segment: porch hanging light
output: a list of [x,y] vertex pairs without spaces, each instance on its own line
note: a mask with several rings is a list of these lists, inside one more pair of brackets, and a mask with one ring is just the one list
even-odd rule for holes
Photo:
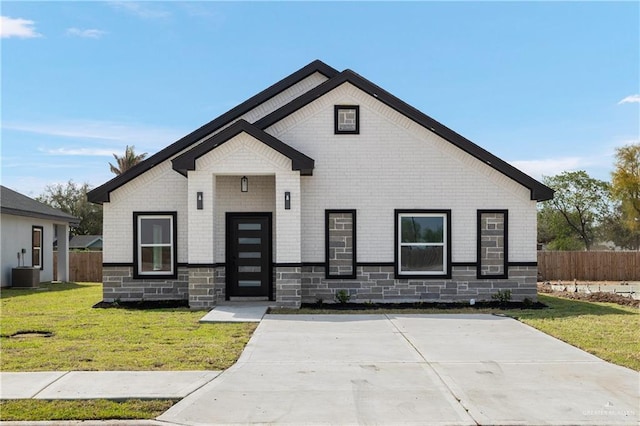
[[248,192],[248,178],[245,176],[244,175],[241,179],[241,192]]

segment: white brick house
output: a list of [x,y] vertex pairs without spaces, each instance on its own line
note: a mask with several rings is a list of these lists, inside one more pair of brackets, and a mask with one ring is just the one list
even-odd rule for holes
[[104,301],[187,299],[191,308],[205,308],[229,298],[255,297],[273,300],[280,306],[299,307],[301,302],[332,301],[337,290],[347,290],[354,301],[457,301],[488,299],[500,289],[512,289],[513,299],[536,298],[536,202],[552,198],[552,190],[348,69],[340,72],[316,60],[93,191],[89,200],[104,205]]

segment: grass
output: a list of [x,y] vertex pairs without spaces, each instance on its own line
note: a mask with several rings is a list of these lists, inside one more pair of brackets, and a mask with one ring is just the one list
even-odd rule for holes
[[[186,308],[145,310],[117,309],[96,309],[91,307],[102,299],[102,284],[75,283],[44,284],[38,289],[3,289],[0,301],[0,316],[2,325],[0,337],[2,352],[0,359],[0,371],[56,371],[73,370],[96,371],[121,370],[221,370],[230,367],[237,359],[257,325],[249,323],[223,324],[201,324],[197,321],[203,316],[203,312],[194,312]],[[50,332],[51,337],[41,337],[34,334],[10,337],[19,332]]]
[[[39,289],[29,290],[3,289],[0,302],[1,342],[0,371],[98,370],[181,370],[226,369],[235,362],[255,328],[256,324],[199,324],[198,320],[204,314],[186,309],[131,310],[123,309],[93,309],[93,305],[101,300],[101,284],[46,284]],[[597,303],[566,299],[540,294],[539,300],[548,305],[548,309],[530,310],[470,309],[397,309],[344,311],[308,309],[272,311],[289,314],[349,314],[420,313],[436,314],[467,313],[496,313],[508,315],[610,362],[640,371],[640,317],[638,309],[609,303]],[[116,401],[99,400],[55,401],[33,400],[0,400],[0,421],[130,419],[153,419],[176,402],[172,400],[138,400]],[[51,337],[11,337],[16,332],[51,332]]]
[[177,401],[173,400],[128,400],[124,401],[92,400],[73,401],[65,400],[5,400],[0,402],[0,414],[2,421],[34,421],[57,420],[66,420],[70,419],[79,420],[151,419],[157,417],[172,406]]
[[326,309],[317,309],[305,308],[295,311],[272,308],[271,313],[282,314],[290,313],[301,314],[439,314],[472,313],[500,314],[515,318],[526,324],[612,363],[640,371],[640,311],[636,308],[610,303],[590,302],[561,298],[543,294],[538,294],[539,301],[547,305],[547,309],[511,309],[513,310],[464,308],[456,309],[383,309],[359,310],[332,310],[328,304]]
[[640,309],[611,303],[589,302],[562,298],[540,294],[538,299],[550,308],[537,311],[507,311],[506,313],[535,328],[612,363],[640,371]]

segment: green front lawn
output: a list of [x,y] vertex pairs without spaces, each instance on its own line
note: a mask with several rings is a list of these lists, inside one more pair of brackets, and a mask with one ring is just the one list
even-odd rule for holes
[[176,402],[172,400],[134,400],[120,401],[98,400],[31,400],[8,400],[0,401],[0,420],[5,421],[28,421],[65,420],[83,420],[152,419],[160,415],[171,407]]
[[[255,328],[256,323],[234,324],[198,324],[204,312],[194,312],[185,308],[148,310],[108,309],[91,308],[102,299],[101,284],[65,284],[44,284],[41,289],[25,290],[3,289],[0,302],[1,340],[0,371],[90,370],[208,370],[226,369],[236,361]],[[419,309],[404,310],[344,311],[338,313],[427,313],[431,314],[464,313],[492,313],[508,315],[608,361],[640,371],[640,315],[638,309],[609,303],[597,303],[566,299],[540,294],[538,299],[550,308],[538,310],[463,309],[455,310]],[[0,420],[103,419],[149,419],[157,417],[176,401],[59,401],[18,400],[0,402]],[[329,309],[323,311],[305,309],[298,311],[282,310],[277,313],[337,313]],[[51,337],[42,337],[49,332]]]
[[[91,307],[102,300],[102,284],[65,283],[43,285],[38,289],[2,289],[0,305],[2,355],[0,359],[0,371],[108,370],[221,370],[230,367],[237,359],[257,326],[252,323],[220,324],[202,324],[198,322],[205,312],[191,311],[187,308],[143,310],[119,309],[99,309]],[[51,333],[49,338],[39,333]]]
[[506,313],[539,330],[595,355],[600,358],[616,364],[640,371],[640,309],[611,303],[590,302],[569,299],[539,294],[539,300],[548,305],[549,309],[538,310],[508,311]]

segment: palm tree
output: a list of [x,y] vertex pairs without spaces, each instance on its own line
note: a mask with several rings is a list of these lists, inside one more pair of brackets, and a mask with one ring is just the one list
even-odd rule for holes
[[144,160],[147,155],[147,153],[136,155],[135,152],[135,147],[132,145],[130,148],[127,144],[124,155],[120,157],[113,153],[113,155],[117,163],[117,167],[110,163],[109,163],[111,172],[117,175],[122,174],[137,164]]

